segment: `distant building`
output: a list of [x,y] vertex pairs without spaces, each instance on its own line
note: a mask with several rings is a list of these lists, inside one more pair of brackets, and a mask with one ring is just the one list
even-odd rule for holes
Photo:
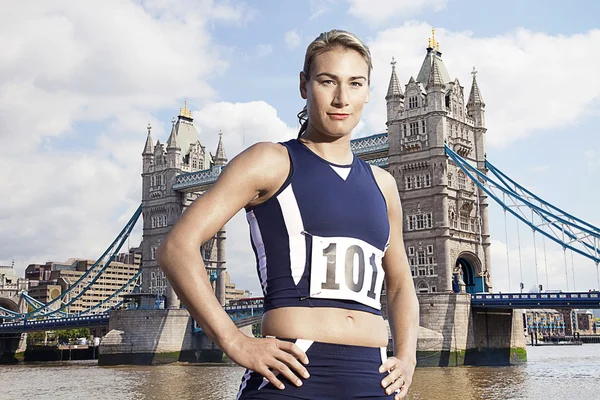
[[564,319],[564,314],[554,309],[538,309],[534,310],[526,310],[526,327],[528,335],[535,334],[539,337],[546,336],[560,336],[565,335],[565,329],[566,325]]
[[596,333],[594,314],[591,310],[580,310],[577,309],[573,310],[560,310],[563,316],[565,323],[565,335],[570,336],[577,332],[581,334],[591,334]]
[[576,314],[577,322],[577,332],[584,334],[591,334],[596,333],[595,324],[595,320],[592,310],[575,310]]
[[229,274],[226,270],[223,276],[225,281],[225,300],[227,305],[232,301],[251,296],[249,290],[240,289],[236,289],[236,284],[231,283],[231,279]]
[[[95,261],[75,258],[70,258],[64,262],[54,262],[50,261],[45,264],[30,264],[26,269],[25,274],[31,283],[28,294],[35,299],[43,303],[48,303],[58,297],[76,282],[94,265]],[[137,273],[141,263],[141,255],[139,249],[133,248],[127,253],[118,254],[96,282],[78,298],[66,308],[68,313],[78,313],[97,305],[121,288]],[[121,297],[117,295],[99,309],[107,309],[121,301]],[[118,294],[131,293],[134,285],[129,285]],[[93,270],[89,276],[90,280],[95,274]]]

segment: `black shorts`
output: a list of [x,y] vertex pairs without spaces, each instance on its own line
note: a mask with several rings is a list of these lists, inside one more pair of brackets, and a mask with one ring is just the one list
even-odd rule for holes
[[286,387],[282,390],[277,388],[258,373],[247,370],[243,376],[237,400],[266,400],[289,399],[324,400],[373,399],[393,399],[395,392],[387,396],[381,384],[387,373],[379,373],[379,367],[387,360],[386,348],[356,346],[316,342],[305,340],[291,340],[306,353],[310,363],[305,366],[311,376],[307,379],[301,378],[303,386],[298,387],[282,376],[277,375]]

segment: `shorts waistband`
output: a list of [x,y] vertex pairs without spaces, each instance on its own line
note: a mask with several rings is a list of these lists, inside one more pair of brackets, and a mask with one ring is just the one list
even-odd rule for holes
[[[381,360],[382,352],[386,352],[386,347],[373,347],[342,344],[332,343],[313,341],[309,350],[325,354],[334,355],[342,357],[361,358]],[[291,342],[296,342],[298,339],[284,338],[276,338],[279,340]]]

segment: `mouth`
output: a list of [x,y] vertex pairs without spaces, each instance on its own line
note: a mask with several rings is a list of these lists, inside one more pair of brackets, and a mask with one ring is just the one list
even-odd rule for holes
[[350,115],[351,114],[339,113],[328,113],[328,116],[333,119],[338,120],[343,120],[349,117]]

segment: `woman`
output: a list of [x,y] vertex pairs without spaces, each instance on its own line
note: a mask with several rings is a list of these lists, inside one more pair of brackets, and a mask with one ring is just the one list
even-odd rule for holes
[[[300,77],[300,92],[307,105],[299,115],[303,123],[298,138],[284,143],[259,143],[242,152],[230,162],[212,189],[197,199],[181,217],[159,249],[158,261],[182,302],[210,338],[236,363],[246,368],[237,399],[300,399],[404,398],[411,383],[416,361],[416,340],[418,324],[418,305],[402,239],[402,212],[395,179],[384,170],[370,166],[352,154],[350,146],[350,134],[360,120],[363,107],[369,100],[369,85],[372,66],[369,50],[358,38],[347,32],[334,30],[322,34],[309,45]],[[199,246],[208,240],[241,208],[245,208],[265,299],[262,333],[266,338],[249,338],[238,330],[216,300],[202,265]],[[387,328],[381,315],[380,294],[385,279],[388,316],[394,339],[394,357],[386,358]]]

